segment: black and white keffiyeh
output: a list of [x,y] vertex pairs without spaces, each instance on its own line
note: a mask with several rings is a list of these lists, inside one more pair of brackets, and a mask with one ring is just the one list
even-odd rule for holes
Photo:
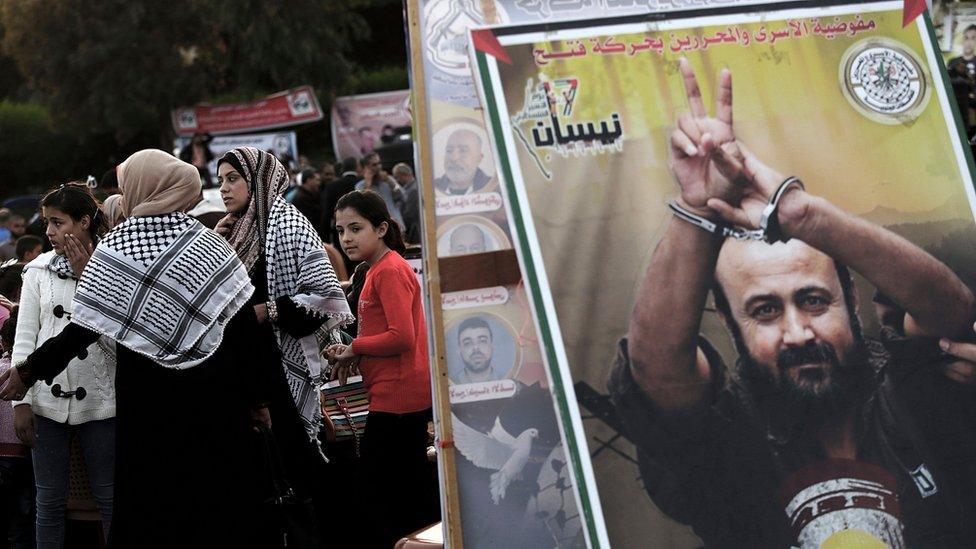
[[214,353],[221,343],[225,325],[248,300],[253,290],[248,274],[234,252],[221,237],[182,212],[155,216],[133,217],[122,223],[104,237],[95,249],[79,281],[73,304],[72,321],[101,334],[167,368],[184,369],[200,364]]
[[267,263],[268,297],[273,300],[286,296],[303,309],[322,319],[323,323],[315,333],[299,340],[274,326],[281,353],[286,376],[293,398],[311,437],[316,437],[321,420],[318,391],[322,369],[320,350],[324,344],[338,342],[337,329],[350,323],[354,319],[320,238],[303,214],[279,197],[271,207],[265,251]]
[[77,280],[78,277],[75,274],[69,262],[65,256],[61,254],[55,254],[47,265],[47,269],[51,271],[61,278],[64,279],[72,279]]
[[288,184],[287,170],[272,154],[252,147],[239,147],[227,152],[220,162],[229,162],[249,184],[250,203],[227,238],[250,273],[262,253],[266,261],[268,300],[288,297],[299,307],[322,319],[322,326],[311,335],[296,339],[273,324],[291,394],[311,439],[316,439],[321,420],[318,391],[322,369],[321,349],[325,343],[338,342],[338,329],[354,320],[320,237],[303,214],[283,199],[282,195]]

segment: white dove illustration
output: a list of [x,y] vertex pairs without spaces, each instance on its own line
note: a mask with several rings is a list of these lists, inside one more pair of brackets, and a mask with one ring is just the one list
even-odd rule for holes
[[502,441],[492,436],[483,434],[465,424],[452,414],[453,433],[456,446],[466,458],[479,467],[497,471],[490,476],[490,490],[493,503],[497,505],[505,496],[508,486],[521,472],[527,463],[531,452],[533,440],[539,437],[539,430],[534,428],[527,429],[509,441]]

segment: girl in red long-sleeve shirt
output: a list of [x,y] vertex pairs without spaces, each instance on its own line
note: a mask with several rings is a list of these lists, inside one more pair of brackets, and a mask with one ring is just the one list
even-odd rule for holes
[[365,261],[369,266],[358,304],[359,334],[350,345],[330,346],[326,353],[342,379],[357,362],[369,392],[370,408],[361,449],[369,491],[367,501],[377,506],[383,520],[372,526],[366,534],[375,537],[369,546],[392,546],[400,538],[424,526],[423,505],[418,504],[429,492],[426,468],[427,424],[431,416],[431,390],[426,327],[420,288],[413,270],[401,255],[405,249],[400,226],[391,217],[383,199],[374,191],[353,191],[340,198],[335,211],[336,227],[342,248],[353,261]]

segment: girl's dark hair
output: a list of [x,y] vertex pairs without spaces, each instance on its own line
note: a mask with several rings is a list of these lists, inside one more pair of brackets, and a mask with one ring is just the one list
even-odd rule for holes
[[48,192],[41,200],[41,206],[55,208],[66,214],[76,221],[80,221],[86,214],[90,220],[88,231],[93,242],[97,242],[102,235],[107,231],[107,222],[99,207],[99,202],[85,182],[74,181],[62,185]]
[[375,227],[379,227],[383,222],[387,222],[388,228],[383,238],[385,244],[402,256],[407,249],[403,239],[402,230],[398,222],[392,218],[383,198],[373,190],[356,190],[343,195],[337,203],[335,211],[350,208],[366,219]]

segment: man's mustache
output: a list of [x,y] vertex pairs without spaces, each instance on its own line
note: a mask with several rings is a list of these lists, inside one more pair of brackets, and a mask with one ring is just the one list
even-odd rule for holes
[[839,364],[839,359],[835,350],[832,346],[826,343],[821,343],[811,342],[801,347],[793,348],[789,348],[780,352],[777,358],[777,366],[782,369],[804,364],[825,363],[829,363],[835,365]]

